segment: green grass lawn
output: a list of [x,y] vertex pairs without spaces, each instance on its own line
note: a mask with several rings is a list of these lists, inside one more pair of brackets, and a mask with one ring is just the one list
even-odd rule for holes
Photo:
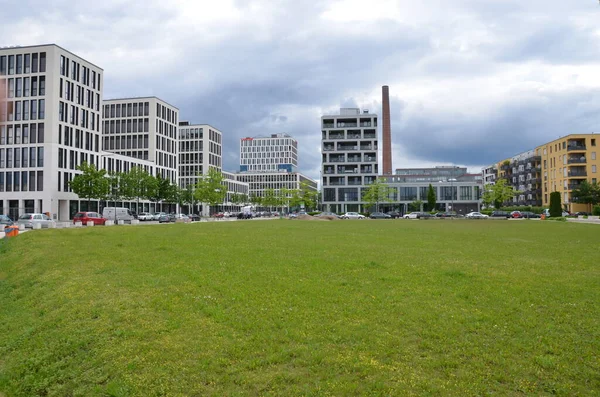
[[0,246],[0,396],[95,396],[366,395],[600,395],[600,227],[596,225],[532,221],[345,221],[323,222],[277,220],[36,231],[24,234]]

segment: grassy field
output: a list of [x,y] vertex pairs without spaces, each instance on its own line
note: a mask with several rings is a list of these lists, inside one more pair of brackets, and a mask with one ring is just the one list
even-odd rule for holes
[[600,395],[600,301],[599,226],[554,222],[524,221],[352,221],[321,222],[279,220],[57,230],[26,233],[0,247],[0,396],[77,396],[380,395]]

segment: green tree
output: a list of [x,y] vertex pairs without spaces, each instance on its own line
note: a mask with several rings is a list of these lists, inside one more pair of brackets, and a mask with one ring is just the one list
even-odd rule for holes
[[85,162],[76,168],[82,172],[82,174],[77,174],[69,184],[73,192],[79,196],[79,197],[87,199],[89,209],[91,199],[104,200],[109,195],[110,187],[110,182],[108,178],[106,178],[106,170],[102,169],[98,170],[95,165]]
[[500,209],[504,203],[512,199],[519,192],[515,190],[512,186],[508,185],[506,179],[501,178],[497,180],[495,184],[491,185],[486,185],[484,193],[482,199],[483,203],[487,206],[493,205],[495,209]]
[[194,187],[191,185],[189,185],[185,188],[178,188],[178,201],[180,205],[187,205],[189,209],[188,213],[193,213],[193,206],[195,201],[194,196]]
[[588,204],[591,213],[592,206],[600,202],[600,186],[597,182],[595,183],[590,183],[584,179],[577,189],[573,190],[572,195],[572,201],[584,204]]
[[129,172],[122,175],[120,182],[121,191],[124,198],[129,200],[136,199],[137,205],[136,210],[139,211],[139,203],[140,199],[150,199],[153,195],[154,190],[157,188],[157,183],[154,177],[147,172],[146,170],[139,166],[136,166],[131,168]]
[[422,205],[423,205],[423,201],[421,200],[416,200],[409,204],[409,209],[412,211],[421,211]]
[[428,210],[431,211],[435,210],[436,202],[436,195],[435,190],[432,185],[433,184],[429,184],[427,195]]
[[554,192],[550,193],[550,204],[549,208],[550,216],[553,217],[561,217],[562,215],[563,210],[562,212],[561,196],[560,192]]
[[313,210],[317,207],[318,199],[318,192],[310,187],[306,182],[301,182],[300,187],[300,196],[307,210]]
[[389,198],[391,189],[387,184],[383,178],[379,178],[374,181],[364,193],[362,199],[367,205],[371,209],[374,205],[377,212],[378,210],[378,206],[380,202],[391,202],[393,201]]
[[262,199],[262,205],[270,208],[275,207],[279,204],[280,201],[274,189],[270,188],[265,190],[265,193],[263,198]]
[[108,202],[112,201],[115,205],[117,201],[121,200],[122,196],[120,185],[120,180],[123,174],[115,172],[111,172],[107,175],[108,185],[109,183],[107,198]]
[[148,199],[156,204],[156,210],[158,213],[158,206],[159,202],[164,201],[171,202],[169,201],[174,201],[174,197],[176,196],[175,186],[167,179],[163,178],[159,173],[155,178],[154,184],[155,188],[151,190],[150,195]]
[[224,178],[221,172],[213,168],[212,167],[207,175],[201,175],[197,183],[195,193],[194,192],[195,199],[210,206],[216,206],[223,203],[226,197],[227,192],[224,182]]
[[249,202],[254,205],[257,206],[263,205],[262,204],[262,197],[258,196],[254,193],[251,193],[249,197]]

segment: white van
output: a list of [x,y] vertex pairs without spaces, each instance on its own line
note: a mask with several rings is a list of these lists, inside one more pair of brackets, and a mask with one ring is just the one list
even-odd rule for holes
[[120,220],[126,221],[130,221],[135,219],[134,213],[129,209],[124,207],[105,207],[102,214],[104,218],[115,221],[115,223]]

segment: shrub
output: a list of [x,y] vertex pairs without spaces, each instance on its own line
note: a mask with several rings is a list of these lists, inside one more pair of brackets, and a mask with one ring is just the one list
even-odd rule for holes
[[560,216],[558,217],[552,217],[546,218],[546,220],[555,221],[566,222],[568,218]]
[[487,210],[481,210],[480,212],[483,214],[488,215],[488,216],[492,214],[493,210],[485,209]]
[[313,212],[309,212],[306,214],[313,216],[317,215],[318,214],[322,212],[319,211],[311,211]]
[[596,205],[593,207],[592,214],[592,215],[596,216],[600,216],[600,205]]
[[583,218],[584,219],[588,219],[588,215],[584,215]]
[[561,200],[561,196],[560,192],[552,192],[550,195],[550,204],[549,208],[550,216],[553,217],[561,217],[563,212],[562,207]]

